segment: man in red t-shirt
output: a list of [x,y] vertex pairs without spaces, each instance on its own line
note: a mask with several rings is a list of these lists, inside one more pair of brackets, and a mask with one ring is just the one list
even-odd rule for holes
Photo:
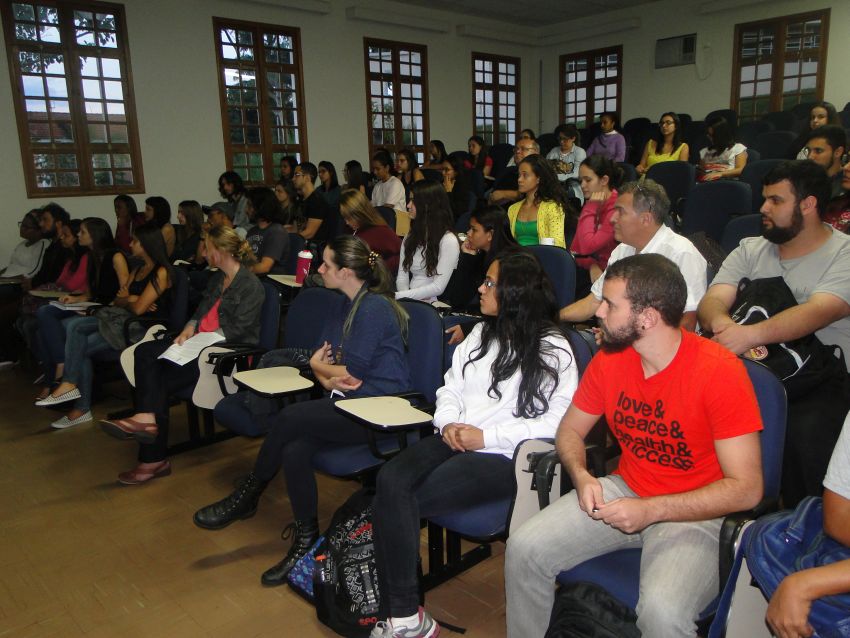
[[[546,630],[554,598],[555,575],[593,557],[629,547],[642,547],[640,596],[636,610],[641,634],[655,638],[696,636],[695,619],[718,593],[718,553],[722,516],[756,506],[763,494],[759,433],[762,427],[754,391],[742,362],[722,346],[679,328],[687,295],[685,280],[674,262],[658,254],[641,254],[621,260],[609,267],[597,316],[600,320],[603,350],[593,358],[559,427],[556,443],[559,455],[576,488],[527,522],[509,538],[505,568],[509,638],[542,637]],[[618,469],[611,475],[597,479],[587,471],[584,438],[603,414],[623,450]]]

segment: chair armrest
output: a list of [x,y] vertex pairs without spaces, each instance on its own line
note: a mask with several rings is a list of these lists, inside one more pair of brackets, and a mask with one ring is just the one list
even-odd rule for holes
[[267,351],[254,345],[229,342],[226,341],[215,344],[217,347],[228,348],[228,352],[212,352],[207,354],[207,362],[215,364],[214,373],[220,377],[225,376],[230,376],[234,369],[241,370],[246,370],[255,367],[261,356]]

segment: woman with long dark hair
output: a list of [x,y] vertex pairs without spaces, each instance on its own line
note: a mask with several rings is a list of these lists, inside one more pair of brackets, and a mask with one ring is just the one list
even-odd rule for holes
[[470,193],[471,189],[469,172],[464,161],[460,155],[455,154],[446,158],[442,165],[443,187],[448,195],[453,217],[456,220],[465,213],[469,211],[470,205]]
[[[110,349],[119,350],[129,345],[111,335],[102,333],[99,317],[95,316],[69,318],[65,324],[66,332],[63,380],[48,397],[37,405],[52,405],[74,400],[74,405],[70,412],[51,424],[56,429],[68,428],[92,420],[91,408],[91,393],[93,373],[91,359],[93,355]],[[165,313],[166,305],[162,296],[172,285],[173,271],[161,233],[154,226],[143,226],[137,230],[131,241],[132,256],[141,264],[130,275],[128,287],[120,289],[111,305],[126,310],[115,315],[122,325],[124,319],[152,312]]]
[[405,635],[427,637],[438,635],[440,627],[419,605],[419,587],[416,564],[419,553],[420,519],[510,497],[514,490],[513,453],[518,444],[528,438],[553,437],[577,387],[578,375],[569,344],[556,325],[557,311],[553,290],[538,261],[528,253],[511,253],[498,258],[490,266],[479,290],[481,311],[485,318],[455,351],[443,387],[437,391],[437,404],[433,421],[441,436],[430,436],[401,452],[380,470],[373,507],[376,559],[391,617],[385,622],[380,622],[372,635],[386,637]]
[[340,200],[340,212],[342,219],[352,235],[356,235],[365,241],[370,248],[379,254],[394,278],[398,270],[401,245],[401,240],[395,232],[389,227],[384,219],[374,208],[364,194],[357,190],[349,189],[342,192]]
[[130,242],[135,228],[143,224],[145,220],[143,213],[139,213],[136,202],[132,196],[125,194],[118,194],[113,201],[113,205],[116,217],[116,221],[115,240],[118,247],[126,255],[130,255]]
[[440,170],[448,155],[445,145],[441,140],[431,140],[428,146],[428,151],[425,162],[422,167]]
[[336,410],[333,405],[341,397],[377,396],[409,390],[410,383],[405,348],[408,318],[406,312],[392,297],[392,279],[381,258],[357,237],[341,235],[331,240],[324,250],[320,273],[326,287],[343,292],[328,311],[321,343],[309,362],[315,376],[331,396],[311,401],[294,403],[271,417],[271,426],[258,455],[253,470],[228,497],[196,511],[194,524],[206,529],[219,529],[255,513],[262,492],[281,467],[285,474],[288,495],[295,521],[286,529],[294,533],[294,542],[282,560],[263,574],[262,583],[269,586],[283,584],[291,568],[318,538],[318,493],[311,459],[314,453],[328,443],[362,443],[368,440],[367,431]]
[[202,232],[204,221],[204,215],[201,205],[195,200],[183,200],[178,205],[177,218],[182,227],[181,237],[177,246],[171,256],[173,260],[181,260],[191,263],[202,263],[202,259],[200,247],[202,243]]
[[[111,228],[107,222],[100,218],[88,217],[81,222],[78,243],[88,251],[86,285],[84,290],[61,297],[58,302],[69,304],[81,302],[93,302],[104,305],[110,304],[129,281],[129,271],[126,259],[116,246]],[[51,304],[39,308],[37,312],[39,349],[41,353],[45,384],[37,400],[42,402],[49,396],[54,382],[63,377],[66,333],[64,322],[69,318],[78,316],[74,310],[63,310]]]
[[396,159],[396,169],[399,177],[404,187],[407,200],[409,200],[410,194],[410,189],[413,183],[424,180],[424,175],[419,168],[415,153],[410,148],[403,148],[397,152]]
[[706,133],[711,143],[708,147],[701,149],[697,181],[711,181],[723,178],[735,178],[740,176],[747,162],[747,153],[746,148],[743,144],[735,142],[733,131],[728,122],[721,116],[717,116],[706,122]]
[[452,215],[447,195],[442,185],[425,180],[414,184],[411,190],[411,199],[407,206],[411,220],[410,230],[402,244],[399,270],[396,279],[396,298],[408,298],[432,301],[444,291],[459,259],[459,242],[453,231]]
[[525,198],[509,207],[508,214],[511,225],[511,231],[521,245],[526,246],[547,243],[566,249],[565,231],[571,235],[574,231],[577,217],[569,203],[550,162],[537,153],[523,158],[518,167],[518,190]]
[[300,203],[297,196],[297,193],[291,180],[280,180],[276,182],[274,189],[275,195],[281,207],[282,223],[288,232],[296,233],[303,229],[306,223],[302,213]]
[[331,207],[338,211],[341,190],[334,164],[328,161],[320,161],[318,165],[318,176],[320,181],[320,185],[317,189],[322,195]]
[[152,196],[145,200],[145,214],[146,224],[152,224],[161,230],[166,247],[167,253],[170,257],[174,252],[176,244],[176,232],[170,221],[171,217],[171,208],[169,203],[164,197],[158,196]]
[[793,153],[799,161],[809,158],[805,148],[807,142],[812,131],[823,126],[827,125],[843,127],[842,121],[835,107],[831,102],[821,101],[811,105],[809,120],[807,125],[792,145]]
[[579,168],[580,182],[585,202],[578,220],[575,235],[569,249],[577,255],[576,262],[580,269],[576,298],[583,298],[589,292],[590,286],[604,271],[611,253],[618,243],[614,238],[614,230],[611,220],[618,194],[617,189],[622,179],[623,172],[618,164],[600,155],[594,155],[585,159]]
[[159,357],[173,344],[181,345],[197,333],[216,332],[231,342],[256,344],[259,339],[261,310],[265,297],[263,286],[249,268],[257,261],[248,244],[231,227],[215,226],[208,231],[205,240],[206,259],[211,267],[216,269],[193,316],[174,340],[156,340],[141,344],[135,349],[134,368],[136,387],[136,412],[132,417],[100,422],[105,432],[117,438],[125,440],[135,439],[140,445],[137,467],[118,475],[118,482],[127,485],[138,485],[171,473],[170,463],[166,458],[168,437],[169,397],[178,391],[192,389],[199,378],[198,363],[191,362],[181,366]]
[[640,162],[636,168],[637,174],[644,175],[653,164],[671,161],[678,161],[687,162],[689,158],[689,145],[683,141],[680,120],[677,114],[673,112],[664,112],[660,118],[658,133],[647,142]]
[[493,161],[489,154],[489,148],[482,137],[476,135],[468,138],[468,146],[469,158],[465,162],[465,167],[469,170],[476,169],[481,171],[485,177],[489,177],[492,171],[493,165]]
[[368,173],[364,172],[360,162],[356,160],[351,160],[345,163],[343,171],[346,182],[344,189],[357,189],[365,195],[369,196],[370,178]]
[[[240,175],[234,171],[226,171],[219,177],[218,184],[218,188],[220,195],[230,203],[233,213],[233,224],[235,228],[242,228],[246,230],[251,225],[245,209],[247,204],[246,188]],[[280,165],[283,166],[283,160]]]

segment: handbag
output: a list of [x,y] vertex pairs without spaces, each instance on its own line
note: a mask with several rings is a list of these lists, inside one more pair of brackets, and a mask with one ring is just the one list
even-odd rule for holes
[[[790,399],[799,398],[828,379],[835,377],[841,378],[846,375],[842,352],[838,346],[825,346],[816,335],[812,333],[794,340],[775,344],[766,344],[753,347],[742,356],[761,362],[769,367],[782,382]],[[792,292],[781,276],[752,280],[745,278],[739,282],[736,299],[732,306],[731,319],[741,325],[751,325],[765,320],[797,304]]]
[[[765,597],[769,599],[786,576],[807,569],[815,568],[850,559],[850,549],[824,534],[822,498],[808,496],[792,511],[785,511],[761,518],[755,522],[747,535],[745,549],[747,564],[752,575]],[[815,629],[819,638],[847,638],[850,634],[850,593],[841,595],[827,596],[813,601],[809,614],[809,622]]]
[[130,310],[116,306],[104,306],[97,309],[93,314],[97,319],[99,332],[111,347],[116,350],[122,350],[144,336],[144,328],[138,324],[131,324],[129,331],[130,343],[126,342],[124,328],[127,320],[135,316]]

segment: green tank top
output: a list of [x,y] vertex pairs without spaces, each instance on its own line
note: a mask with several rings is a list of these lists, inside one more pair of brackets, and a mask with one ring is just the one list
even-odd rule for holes
[[539,244],[537,225],[537,220],[529,221],[521,221],[517,219],[515,222],[514,229],[515,238],[520,245],[525,246],[535,245]]

